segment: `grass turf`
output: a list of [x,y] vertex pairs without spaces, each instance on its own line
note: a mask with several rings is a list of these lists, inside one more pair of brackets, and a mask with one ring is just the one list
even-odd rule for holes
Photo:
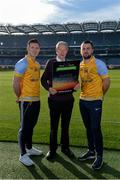
[[102,169],[98,171],[96,171],[92,170],[91,165],[93,161],[79,162],[76,158],[86,149],[75,147],[71,148],[74,153],[75,153],[76,157],[72,159],[70,159],[63,154],[60,150],[60,146],[58,149],[56,158],[52,161],[47,161],[45,157],[45,153],[46,154],[48,150],[48,146],[46,145],[34,144],[34,146],[43,151],[43,155],[42,156],[32,157],[33,162],[34,160],[35,166],[31,167],[26,167],[21,163],[18,161],[19,157],[19,153],[18,144],[16,143],[0,142],[0,179],[120,179],[120,152],[118,151],[111,151],[105,150],[104,155],[104,164]]
[[[105,148],[114,149],[120,149],[120,138],[119,134],[120,130],[120,120],[119,122],[120,116],[119,110],[120,104],[120,77],[119,79],[120,71],[118,70],[112,70],[110,71],[111,81],[111,87],[104,100],[103,107],[102,125],[104,140],[104,146]],[[17,141],[17,135],[19,127],[19,112],[18,107],[15,101],[15,97],[12,88],[12,83],[13,71],[1,71],[0,74],[0,141]],[[47,101],[47,91],[45,91],[41,86],[41,109],[38,123],[34,131],[33,142],[36,143],[49,143],[49,113]],[[87,146],[85,130],[83,124],[79,111],[78,103],[79,99],[79,92],[75,92],[77,93],[74,93],[75,101],[74,107],[71,120],[70,129],[70,144],[76,146]],[[60,132],[60,128],[59,126],[58,143],[59,143]]]

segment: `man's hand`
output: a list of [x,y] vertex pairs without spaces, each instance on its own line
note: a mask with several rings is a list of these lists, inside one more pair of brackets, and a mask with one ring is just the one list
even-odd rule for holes
[[16,103],[19,103],[19,97],[16,97]]
[[49,93],[53,95],[55,95],[57,92],[58,91],[53,88],[51,86],[49,89]]
[[75,91],[80,89],[80,83],[77,83],[75,87],[74,88]]

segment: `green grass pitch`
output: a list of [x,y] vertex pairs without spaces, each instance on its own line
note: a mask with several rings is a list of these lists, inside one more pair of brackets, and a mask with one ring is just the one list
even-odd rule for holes
[[[110,70],[109,72],[111,79],[111,86],[109,90],[104,99],[103,107],[102,122],[102,128],[104,139],[104,146],[105,148],[116,149],[120,149],[120,138],[119,134],[120,130],[120,80],[120,70]],[[13,141],[17,142],[17,137],[19,126],[19,113],[18,106],[15,101],[15,96],[13,92],[12,85],[13,71],[1,71],[0,74],[0,141]],[[39,118],[39,120],[35,128],[34,133],[33,139],[34,143],[43,143],[48,144],[49,142],[49,111],[47,102],[47,98],[48,92],[41,87],[41,108]],[[80,115],[78,103],[79,101],[79,91],[74,93],[75,101],[70,126],[70,143],[71,145],[80,146],[86,146],[87,144],[85,131],[82,120]],[[60,130],[60,126],[59,125],[58,142],[59,143]]]

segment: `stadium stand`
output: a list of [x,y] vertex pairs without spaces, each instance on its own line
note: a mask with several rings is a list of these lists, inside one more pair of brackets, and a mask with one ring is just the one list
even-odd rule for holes
[[39,62],[44,65],[47,60],[48,59],[54,56],[55,52],[55,46],[58,41],[63,40],[69,43],[70,49],[68,56],[69,59],[81,59],[79,51],[79,47],[82,41],[87,40],[92,40],[95,46],[95,55],[105,61],[108,66],[114,65],[115,66],[120,65],[120,21],[103,21],[101,22],[88,22],[78,23],[56,24],[50,24],[42,25],[44,24],[24,25],[19,25],[15,26],[10,24],[6,25],[1,24],[0,27],[0,66],[14,67],[15,63],[21,58],[23,57],[26,51],[26,44],[28,40],[32,38],[36,38],[40,41],[41,45],[41,52],[38,58]]

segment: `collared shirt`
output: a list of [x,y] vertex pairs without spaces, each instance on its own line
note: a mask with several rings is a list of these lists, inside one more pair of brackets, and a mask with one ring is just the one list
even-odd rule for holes
[[105,78],[109,77],[107,68],[104,62],[98,59],[94,59],[96,58],[93,56],[89,59],[91,60],[87,63],[85,63],[84,59],[80,64],[80,74],[81,84],[81,88],[80,99],[89,100],[97,100],[101,99],[102,101],[103,94],[102,85],[103,87],[102,80]]
[[[59,58],[58,59],[58,55],[56,58],[57,62],[59,62],[64,61],[62,60]],[[65,59],[64,60],[65,62]]]
[[25,57],[16,63],[15,68],[15,76],[20,77],[22,78],[21,85],[21,95],[19,99],[20,101],[24,100],[22,101],[38,101],[40,98],[40,64],[30,57],[26,57],[28,56]]

